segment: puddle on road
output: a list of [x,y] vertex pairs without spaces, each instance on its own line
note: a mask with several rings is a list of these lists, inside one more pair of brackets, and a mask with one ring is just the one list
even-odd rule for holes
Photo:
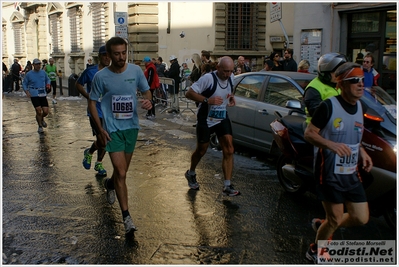
[[232,256],[233,250],[230,248],[225,248],[206,246],[199,246],[201,247],[187,245],[177,244],[162,244],[154,253],[151,258],[151,263],[154,264],[217,264],[232,264]]
[[190,139],[195,138],[195,135],[179,130],[166,130],[166,132],[172,135],[176,136],[180,139]]

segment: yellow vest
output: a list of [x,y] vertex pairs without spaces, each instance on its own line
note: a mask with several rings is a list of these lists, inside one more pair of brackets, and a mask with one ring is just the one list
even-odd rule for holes
[[[320,94],[323,101],[333,96],[337,96],[340,95],[341,91],[338,87],[338,89],[336,89],[328,85],[321,82],[318,76],[309,83],[305,89],[305,90],[311,87],[317,90]],[[307,115],[306,122],[308,125],[312,118],[310,115],[308,111],[307,107],[305,107],[306,117]]]

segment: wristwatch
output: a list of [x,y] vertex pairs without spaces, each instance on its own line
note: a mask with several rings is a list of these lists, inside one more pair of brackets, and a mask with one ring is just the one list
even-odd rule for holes
[[203,101],[203,103],[208,103],[208,98],[205,98]]

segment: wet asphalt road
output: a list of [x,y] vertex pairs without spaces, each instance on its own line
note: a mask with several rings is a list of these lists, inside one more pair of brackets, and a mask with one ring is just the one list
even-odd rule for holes
[[[87,102],[77,97],[59,98],[58,104],[50,104],[50,114],[46,120],[48,125],[43,136],[38,134],[32,105],[22,93],[14,92],[4,96],[2,101],[3,121],[3,189],[2,193],[3,213],[3,264],[247,264],[309,264],[304,256],[309,243],[313,241],[315,235],[310,224],[312,218],[324,216],[323,208],[313,195],[307,193],[302,198],[294,198],[284,193],[279,185],[273,161],[240,148],[235,156],[233,183],[242,193],[241,197],[222,197],[221,152],[210,149],[197,168],[197,179],[200,185],[200,191],[189,190],[184,175],[189,166],[189,159],[195,147],[195,116],[190,110],[186,110],[179,116],[158,112],[155,121],[141,120],[142,127],[128,174],[129,209],[138,230],[133,241],[126,240],[123,234],[122,216],[117,201],[112,207],[107,203],[101,177],[96,177],[94,169],[86,170],[82,167],[83,150],[91,145],[93,138],[85,111]],[[339,229],[333,239],[361,240],[396,240],[396,233],[390,230],[382,218],[371,218],[367,226],[350,229]],[[113,169],[107,154],[103,160],[109,177]],[[146,111],[140,110],[140,116],[144,115]],[[181,111],[186,104],[181,103]]]

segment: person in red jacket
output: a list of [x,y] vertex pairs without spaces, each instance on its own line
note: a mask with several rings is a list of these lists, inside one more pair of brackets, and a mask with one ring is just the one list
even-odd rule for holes
[[155,119],[155,106],[154,95],[155,89],[159,88],[160,84],[159,81],[159,77],[157,73],[156,67],[152,61],[150,57],[146,56],[147,57],[144,57],[143,61],[145,64],[146,70],[145,68],[144,74],[150,87],[150,89],[152,96],[152,108],[147,112],[146,117],[148,119]]

